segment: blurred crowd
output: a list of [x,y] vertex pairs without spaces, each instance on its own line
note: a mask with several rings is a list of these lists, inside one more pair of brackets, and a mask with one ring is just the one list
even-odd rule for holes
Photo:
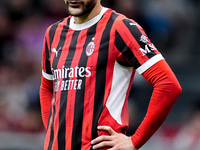
[[[193,109],[193,104],[200,102],[200,95],[198,95],[200,89],[199,85],[200,81],[199,77],[200,73],[198,66],[200,62],[200,46],[199,42],[200,38],[200,0],[102,0],[103,6],[110,7],[136,21],[145,29],[146,33],[166,59],[176,74],[183,88],[183,96],[178,100],[176,109],[173,110],[172,116],[166,124],[172,128],[164,128],[160,130],[152,140],[148,143],[148,150],[152,149],[165,150],[165,147],[160,148],[158,143],[156,148],[154,142],[160,141],[160,146],[163,145],[173,150],[195,150],[200,149],[200,108],[195,106],[195,113],[190,114],[190,110]],[[12,132],[40,133],[44,132],[40,112],[39,91],[41,75],[41,53],[45,31],[48,26],[64,17],[68,16],[63,0],[0,0],[0,134],[5,131]],[[149,101],[141,100],[144,96],[143,92],[144,88],[148,88],[143,80],[136,76],[133,88],[133,94],[130,95],[130,103],[134,105],[130,110],[133,114],[137,111],[141,114],[145,114],[144,105],[148,104]],[[140,118],[135,115],[130,115],[133,119],[135,129],[139,123]],[[177,117],[181,125],[173,122]],[[134,89],[138,96],[134,98]],[[186,117],[189,113],[191,117]],[[169,147],[169,142],[173,146]],[[135,131],[129,131],[130,134]],[[190,105],[192,107],[185,107]]]
[[41,74],[41,53],[43,42],[44,34],[47,27],[52,23],[56,21],[62,17],[66,15],[65,10],[64,4],[62,1],[58,2],[54,0],[1,0],[0,3],[0,96],[1,94],[0,103],[0,121],[0,130],[17,130],[38,131],[42,127],[40,114],[39,91],[40,82]]

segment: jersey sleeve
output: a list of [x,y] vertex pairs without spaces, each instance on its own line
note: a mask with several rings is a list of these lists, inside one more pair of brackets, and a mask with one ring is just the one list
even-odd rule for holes
[[138,149],[143,146],[158,129],[162,124],[163,123],[170,112],[176,100],[182,91],[182,89],[176,77],[171,69],[164,59],[162,60],[157,63],[150,68],[141,75],[153,86],[153,92],[149,104],[146,115],[134,134],[133,134],[131,138],[134,146]]
[[161,60],[164,59],[163,57],[154,45],[147,36],[145,32],[141,26],[134,21],[129,19],[121,19],[117,24],[116,30],[115,33],[115,46],[118,50],[120,52],[118,56],[117,57],[117,61],[122,64],[134,67],[137,71],[140,75],[141,74],[156,63]]
[[53,75],[51,69],[50,58],[51,54],[49,40],[49,27],[46,32],[43,44],[42,55],[42,73],[43,77],[49,80],[53,80]]

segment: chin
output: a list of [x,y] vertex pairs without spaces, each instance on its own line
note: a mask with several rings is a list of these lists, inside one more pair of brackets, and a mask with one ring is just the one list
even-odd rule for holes
[[79,8],[69,8],[68,11],[70,15],[77,17],[81,16],[83,13],[83,11]]

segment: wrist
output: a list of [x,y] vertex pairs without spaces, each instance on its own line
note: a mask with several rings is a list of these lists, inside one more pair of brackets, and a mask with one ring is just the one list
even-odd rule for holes
[[134,145],[132,139],[132,137],[129,137],[130,140],[132,144],[133,150],[137,150]]
[[130,138],[133,146],[134,148],[134,150],[138,150],[138,147],[136,139],[134,135],[133,134]]

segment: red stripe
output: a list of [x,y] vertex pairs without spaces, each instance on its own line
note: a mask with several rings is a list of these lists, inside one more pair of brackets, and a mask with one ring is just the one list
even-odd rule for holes
[[[67,19],[63,20],[63,22],[59,23],[55,33],[54,38],[51,44],[51,48],[57,48],[57,46],[60,40],[60,35],[62,31],[63,27],[67,22]],[[51,53],[51,59],[50,57],[51,64],[51,68],[52,66],[52,65],[55,55],[55,53]]]
[[[57,100],[60,100],[60,91],[58,91],[56,97],[56,101],[57,99],[55,106],[55,111],[54,113],[52,108],[52,114],[55,113],[54,123],[53,127],[54,125],[54,139],[53,143],[52,148],[57,149],[58,149],[58,145],[57,136],[58,132],[59,118],[59,104],[57,103],[61,102]],[[68,23],[66,18],[63,22],[64,23],[60,23],[57,28],[55,32],[54,38],[51,45],[54,47],[52,48],[57,48],[57,46],[60,40],[60,35],[62,31],[64,24]],[[50,138],[51,124],[52,124],[53,118],[52,118],[53,116],[51,116],[50,122],[46,137],[45,142],[45,147],[47,150],[50,140],[49,142]],[[51,63],[51,67],[55,56],[55,53],[51,53],[50,61]],[[61,82],[59,78],[58,81],[60,81]],[[55,102],[54,100],[53,103]],[[60,27],[61,26],[63,27]]]
[[90,149],[91,145],[90,143],[92,139],[92,124],[93,120],[94,102],[95,93],[94,91],[96,83],[96,69],[99,50],[100,42],[103,33],[102,27],[103,28],[105,28],[106,25],[105,20],[106,22],[108,21],[103,19],[98,22],[96,31],[102,31],[102,32],[99,32],[94,36],[95,50],[92,55],[88,58],[87,66],[92,66],[91,70],[92,74],[90,78],[86,78],[85,85],[86,90],[85,91],[85,95],[84,100],[85,98],[84,105],[83,119],[82,130],[82,149]]
[[[143,57],[143,55],[139,49],[141,48],[136,39],[134,38],[129,30],[123,22],[122,21],[118,23],[119,24],[117,25],[121,27],[117,29],[119,29],[118,31],[121,36],[126,44],[127,44],[132,51],[135,56],[141,65],[146,62],[149,58],[145,55]],[[144,33],[141,30],[139,31],[142,33]],[[131,44],[132,43],[134,44]]]
[[[76,94],[76,90],[69,90],[67,99],[68,99],[67,103],[66,118],[66,139],[66,150],[71,149],[72,137],[73,124],[74,116],[75,98]],[[79,36],[76,47],[76,49],[82,49],[79,47],[83,47],[83,46],[86,36],[87,30],[83,30],[80,34],[82,36]],[[76,60],[80,60],[80,59],[82,52],[76,50],[74,55],[74,59],[73,59],[71,64],[71,68],[76,68],[74,67],[78,66],[79,61]],[[78,78],[76,77],[72,77],[68,80],[75,80]],[[69,42],[68,40],[65,42]],[[69,45],[66,46],[69,47]]]
[[[112,84],[113,75],[115,62],[116,60],[116,54],[113,52],[115,52],[114,50],[115,34],[112,33],[116,33],[115,32],[115,21],[110,31],[110,39],[109,43],[108,58],[109,61],[107,62],[106,75],[106,82],[104,101],[104,105],[105,105],[107,100],[110,93],[111,88]],[[114,20],[116,21],[118,19]]]
[[[61,92],[62,91],[58,90],[56,96],[56,101],[57,99],[55,106],[55,110],[56,108],[55,113],[56,111],[54,122],[54,139],[52,148],[54,149],[58,149],[58,137],[57,139],[58,135],[59,121],[59,112],[60,106]],[[57,48],[57,46],[60,40],[60,35],[62,31],[64,26],[67,22],[67,19],[65,19],[62,23],[58,25],[57,32],[56,32],[54,37],[59,37],[55,39],[51,44],[56,46],[51,48]],[[57,68],[62,68],[62,67],[64,64],[60,58],[57,65]],[[58,79],[57,82],[60,82],[59,88],[60,90],[61,86],[62,79]],[[67,53],[65,53],[61,55],[63,55],[64,59],[65,57],[66,59]],[[55,57],[55,53],[51,53],[53,54],[53,58]],[[63,53],[64,50],[65,49],[62,49],[62,53]],[[53,59],[52,58],[52,63],[53,63]],[[58,27],[60,26],[62,25],[62,27]],[[66,38],[68,35],[67,33]]]
[[[54,131],[55,135],[54,137],[55,139],[54,143],[53,148],[58,149],[58,136],[59,120],[59,114],[60,106],[61,94],[61,90],[58,90],[56,96],[57,100],[56,105],[56,111],[57,109],[55,117]],[[69,48],[70,42],[68,41],[71,41],[73,33],[74,32],[69,32],[66,34],[66,38],[65,43],[63,48],[62,46],[62,56],[59,60],[57,67],[58,68],[62,69],[63,65],[64,67],[65,61],[69,51],[68,46]],[[61,89],[62,78],[57,80],[59,82],[60,82],[59,88],[57,89]],[[59,40],[56,41],[59,42]],[[59,36],[60,38],[60,33]],[[57,44],[56,45],[57,47]]]
[[[45,149],[48,149],[49,144],[50,140],[51,128],[53,121],[52,123],[53,119],[53,116],[51,116],[49,125],[46,136],[45,141]],[[54,38],[52,42],[52,45],[56,45],[55,44],[57,45],[59,41],[60,36],[58,35],[60,35],[62,30],[61,29],[59,33],[58,29],[58,27],[55,32],[55,36],[53,37],[57,37],[59,38]],[[50,57],[51,67],[52,65],[54,56],[56,55],[53,53],[51,54],[49,51]],[[54,113],[52,108],[52,115]],[[54,101],[51,102],[54,103]],[[55,132],[54,133],[55,135]]]

